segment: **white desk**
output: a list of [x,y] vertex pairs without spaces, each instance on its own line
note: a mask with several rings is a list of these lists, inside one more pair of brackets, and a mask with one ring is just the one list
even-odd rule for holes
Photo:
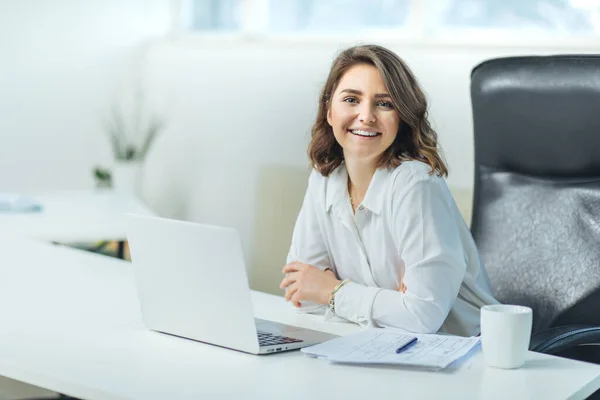
[[[582,399],[600,386],[600,366],[533,353],[529,353],[526,367],[511,371],[484,368],[481,353],[476,354],[470,366],[441,372],[419,371],[410,369],[331,365],[325,361],[306,357],[298,351],[264,356],[250,355],[145,330],[142,323],[130,264],[120,260],[58,246],[0,236],[0,374],[15,379],[73,396],[89,399],[205,399],[211,398],[344,399],[404,398],[495,399]],[[253,299],[258,316],[338,334],[353,332],[359,327],[346,323],[321,323],[313,316],[295,314],[282,298],[254,292]]]
[[150,215],[154,213],[133,196],[127,196],[108,190],[97,190],[95,191],[67,191],[35,195],[31,195],[44,206],[42,212],[36,213],[8,213],[0,212],[0,231],[21,235],[27,237],[62,243],[108,241],[126,241],[126,231],[123,217],[124,213],[133,213]]

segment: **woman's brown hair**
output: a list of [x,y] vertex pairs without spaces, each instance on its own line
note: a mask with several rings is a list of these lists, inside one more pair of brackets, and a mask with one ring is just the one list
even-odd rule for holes
[[436,133],[431,127],[427,117],[427,102],[423,92],[409,67],[393,52],[383,47],[375,45],[363,45],[345,49],[334,61],[319,100],[318,114],[311,133],[312,137],[308,150],[312,168],[316,168],[323,176],[327,176],[343,162],[342,148],[335,139],[332,128],[327,121],[327,115],[333,94],[346,71],[357,64],[368,64],[377,68],[389,92],[391,100],[401,119],[399,131],[392,145],[382,154],[377,167],[396,168],[402,161],[415,160],[427,163],[431,168],[430,174],[436,173],[440,176],[447,176],[448,171],[441,154]]

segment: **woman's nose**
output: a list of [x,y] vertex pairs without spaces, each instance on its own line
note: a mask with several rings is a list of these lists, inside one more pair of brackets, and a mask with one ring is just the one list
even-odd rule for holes
[[373,109],[369,104],[364,104],[363,102],[363,105],[360,111],[359,118],[360,122],[368,124],[373,123],[377,120],[376,119],[375,113]]

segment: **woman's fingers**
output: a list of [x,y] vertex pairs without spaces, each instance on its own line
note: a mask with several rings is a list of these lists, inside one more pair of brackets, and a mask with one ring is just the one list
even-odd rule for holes
[[285,265],[282,271],[284,273],[296,272],[303,268],[304,264],[303,264],[299,262],[292,262],[286,265]]
[[281,281],[280,286],[280,288],[283,289],[285,288],[296,281],[295,274],[294,275],[293,273],[288,275]]
[[403,270],[402,268],[400,291],[404,293],[406,292],[407,288],[405,284],[404,285],[404,280],[406,271],[406,267],[404,266]]
[[300,304],[300,302],[302,299],[300,297],[301,293],[300,292],[300,286],[297,284],[295,284],[293,285],[296,290],[294,290],[294,292],[290,297],[291,302],[295,305],[298,304]]
[[405,286],[404,282],[401,282],[397,285],[396,290],[404,293],[405,293],[407,289],[406,284]]
[[292,285],[288,286],[286,291],[285,298],[286,301],[290,301],[292,297],[298,290],[298,285],[294,284],[290,284]]

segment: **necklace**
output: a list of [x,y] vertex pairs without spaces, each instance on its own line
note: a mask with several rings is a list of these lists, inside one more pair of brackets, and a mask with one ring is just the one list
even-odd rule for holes
[[348,182],[348,194],[351,205],[354,210],[355,207],[354,202],[351,193],[351,183],[349,179]]

